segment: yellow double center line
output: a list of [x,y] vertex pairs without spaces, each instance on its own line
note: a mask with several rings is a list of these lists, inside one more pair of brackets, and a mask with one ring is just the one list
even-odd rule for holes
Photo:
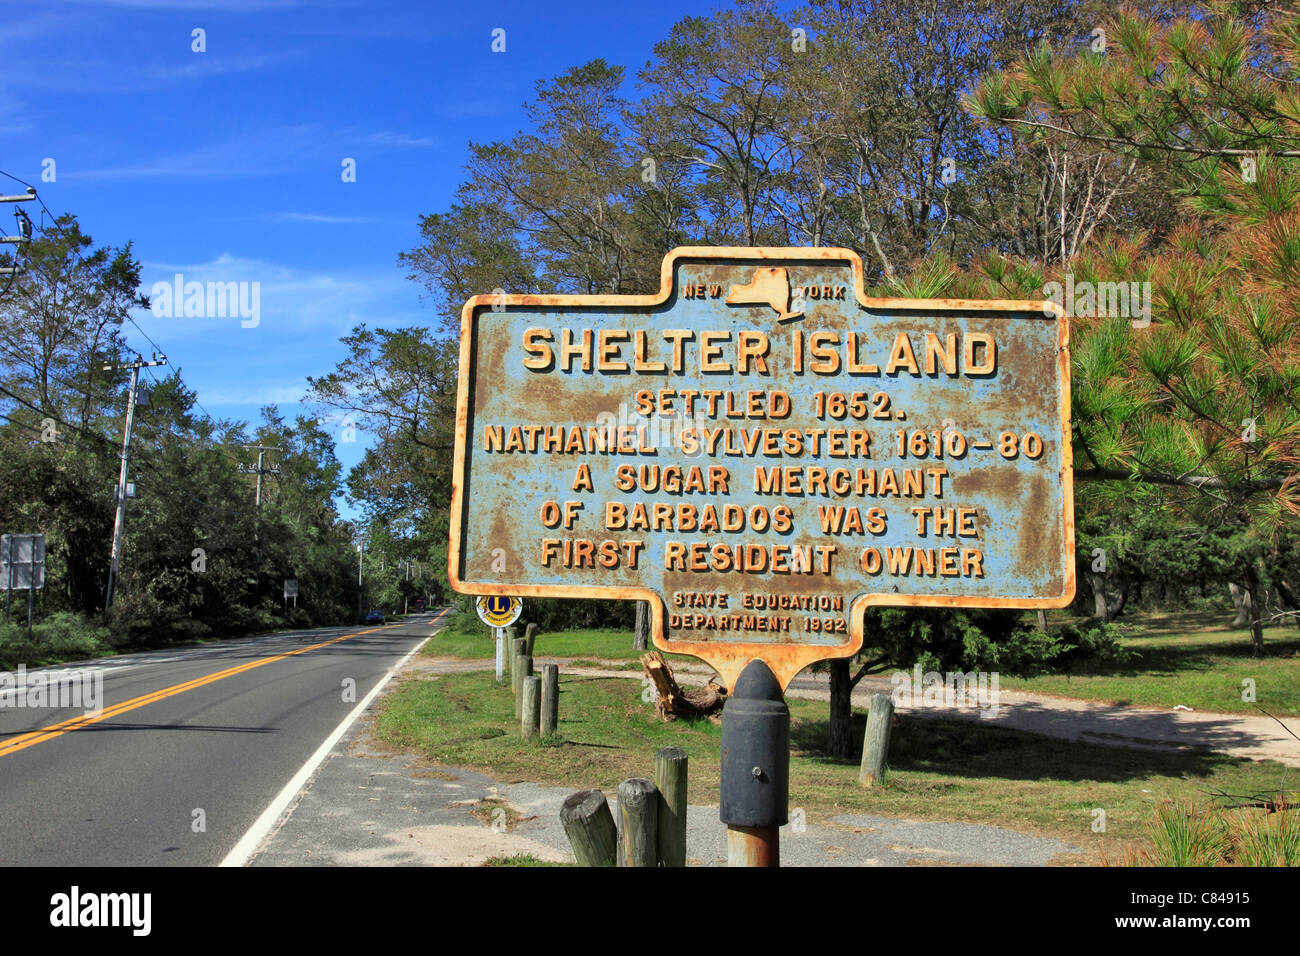
[[[0,744],[0,758],[62,735],[139,708],[262,666],[332,645],[348,639],[377,631],[380,628],[370,628],[288,652],[251,661],[202,677],[155,691],[104,709],[100,712],[69,719],[42,729],[17,736]],[[444,610],[432,623],[436,624],[448,612]]]

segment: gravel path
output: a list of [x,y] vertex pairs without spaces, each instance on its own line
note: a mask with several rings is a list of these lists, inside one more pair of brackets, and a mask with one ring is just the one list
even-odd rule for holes
[[[559,820],[559,805],[575,788],[498,782],[483,774],[456,768],[430,768],[411,754],[378,751],[369,740],[369,719],[363,719],[340,741],[265,840],[250,865],[479,865],[491,857],[525,853],[546,861],[573,860]],[[1058,840],[1027,835],[995,826],[844,814],[814,825],[801,820],[792,807],[792,824],[781,829],[782,863],[795,866],[887,866],[904,865],[1039,866],[1082,862],[1084,851]],[[1022,693],[1001,692],[996,712],[982,718],[975,709],[899,707],[899,712],[979,720],[1053,736],[1119,746],[1214,750],[1245,757],[1276,759],[1300,767],[1300,744],[1269,718],[1124,707]],[[688,859],[693,866],[725,865],[725,832],[715,807],[691,806],[688,811]],[[458,673],[493,669],[494,661],[417,657],[407,665],[406,672]],[[504,799],[522,818],[511,828],[494,827],[472,815],[476,802]],[[640,671],[595,666],[574,667],[569,659],[539,657],[534,663],[558,663],[566,673],[641,680]],[[829,692],[824,675],[799,676],[788,691],[790,697],[829,700]],[[889,680],[864,681],[854,690],[854,704],[866,705],[872,693],[890,691]],[[687,683],[702,683],[713,673],[707,666],[687,664],[674,667]],[[1300,720],[1285,722],[1300,733]],[[612,808],[617,795],[606,793]]]

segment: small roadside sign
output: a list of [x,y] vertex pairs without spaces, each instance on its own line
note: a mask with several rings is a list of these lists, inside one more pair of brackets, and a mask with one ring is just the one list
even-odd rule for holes
[[45,537],[43,533],[33,534],[6,534],[0,537],[0,579],[7,590],[19,590],[42,589],[44,585],[45,567]]
[[476,610],[480,619],[487,625],[494,628],[503,628],[514,624],[522,614],[523,601],[519,598],[492,595],[480,597],[475,602]]

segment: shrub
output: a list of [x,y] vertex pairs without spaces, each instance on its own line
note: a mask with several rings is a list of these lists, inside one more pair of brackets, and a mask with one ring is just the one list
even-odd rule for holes
[[52,614],[33,626],[32,640],[28,641],[26,624],[16,621],[0,624],[0,668],[12,669],[20,664],[35,666],[103,656],[111,651],[110,631],[105,627],[94,625],[75,613],[65,611]]
[[1135,652],[1124,647],[1122,641],[1125,632],[1123,626],[1110,622],[1099,622],[1084,624],[1069,622],[1062,625],[1056,633],[1061,648],[1053,663],[1054,669],[1060,671],[1073,670],[1076,666],[1093,664],[1126,665],[1138,657]]
[[1282,803],[1282,809],[1266,813],[1258,808],[1229,809],[1220,807],[1199,810],[1190,802],[1177,803],[1166,801],[1156,808],[1154,818],[1148,826],[1148,845],[1130,850],[1126,863],[1132,866],[1194,867],[1217,866],[1300,866],[1300,808]]

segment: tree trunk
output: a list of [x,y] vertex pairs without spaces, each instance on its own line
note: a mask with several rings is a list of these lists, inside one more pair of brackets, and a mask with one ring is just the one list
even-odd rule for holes
[[1122,578],[1116,578],[1113,583],[1113,587],[1108,587],[1108,579],[1106,575],[1090,571],[1088,576],[1094,595],[1094,615],[1104,621],[1109,622],[1119,616],[1125,606],[1131,582]]
[[1098,573],[1089,573],[1088,578],[1093,591],[1094,599],[1094,616],[1103,620],[1109,620],[1104,576]]
[[644,651],[649,649],[650,611],[648,602],[639,600],[636,604],[636,613],[634,635],[634,650]]
[[852,722],[850,661],[843,659],[830,661],[830,717],[829,730],[830,734],[829,751],[832,757],[848,759],[852,752]]
[[1130,592],[1131,582],[1126,579],[1119,579],[1117,582],[1117,593],[1112,600],[1108,601],[1110,612],[1110,616],[1106,619],[1108,622],[1118,617],[1122,612],[1126,604],[1128,596]]
[[1231,626],[1235,628],[1245,627],[1250,622],[1251,610],[1249,596],[1237,583],[1229,583],[1230,594],[1236,611],[1234,619]]
[[1251,605],[1250,618],[1250,625],[1253,651],[1257,656],[1262,654],[1264,650],[1261,610],[1263,594],[1257,571],[1253,564],[1247,564],[1245,587]]
[[1280,602],[1283,606],[1283,610],[1292,613],[1292,621],[1300,628],[1300,597],[1289,583],[1283,580],[1278,580],[1276,584]]

